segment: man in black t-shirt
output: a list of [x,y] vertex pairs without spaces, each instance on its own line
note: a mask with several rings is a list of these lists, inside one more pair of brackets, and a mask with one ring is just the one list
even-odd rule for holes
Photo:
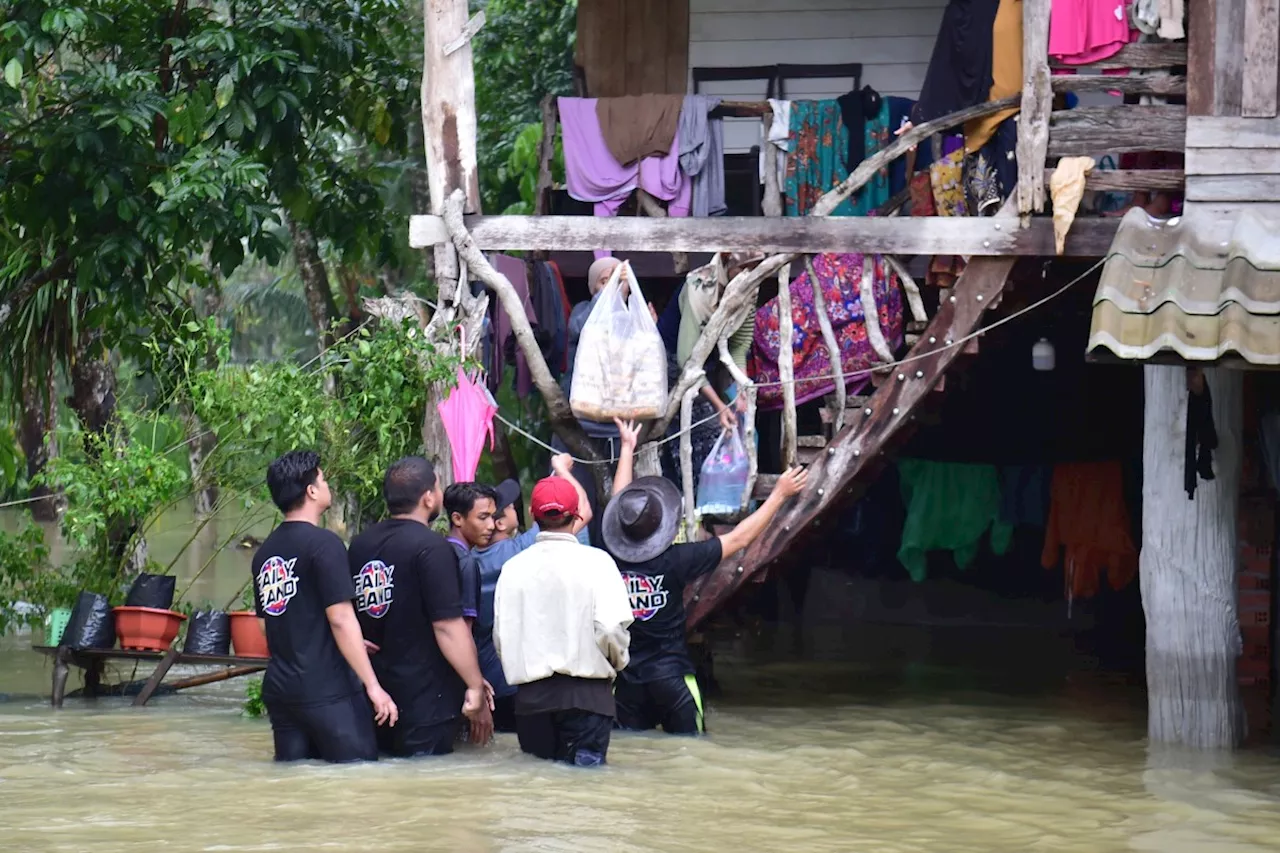
[[686,641],[685,585],[713,571],[724,557],[746,547],[764,531],[784,503],[803,489],[808,475],[802,467],[785,472],[766,501],[728,534],[701,542],[672,545],[679,523],[682,496],[673,483],[663,477],[644,477],[631,482],[632,464],[620,459],[615,494],[605,511],[601,532],[608,552],[614,557],[627,587],[633,614],[629,665],[619,673],[614,687],[618,722],[623,729],[648,730],[660,726],[669,734],[695,734],[705,731],[703,707]]
[[396,756],[441,755],[451,753],[465,714],[473,742],[487,743],[492,734],[492,699],[481,673],[470,628],[464,620],[458,561],[453,546],[428,526],[440,512],[443,497],[432,464],[422,457],[406,457],[391,465],[384,478],[383,493],[391,517],[365,530],[350,543],[349,564],[357,594],[357,608],[365,638],[379,648],[372,661],[377,674],[400,708],[399,725],[380,735],[381,748]]
[[266,480],[274,502],[284,515],[284,521],[268,536],[254,556],[252,572],[256,612],[263,621],[271,657],[263,681],[263,698],[272,726],[276,761],[317,758],[332,762],[376,760],[377,752],[374,722],[395,726],[398,709],[373,672],[352,603],[355,594],[342,541],[333,533],[318,526],[332,499],[315,452],[293,450],[270,463]]

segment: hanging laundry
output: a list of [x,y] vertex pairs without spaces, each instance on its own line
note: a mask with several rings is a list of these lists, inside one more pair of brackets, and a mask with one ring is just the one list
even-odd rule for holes
[[[680,317],[675,355],[678,363],[682,365],[688,361],[706,323],[717,307],[721,296],[728,282],[728,273],[721,254],[717,253],[709,264],[689,272],[677,298]],[[730,334],[728,344],[730,356],[737,366],[745,371],[754,330],[754,317],[749,315],[739,327]],[[710,361],[718,363],[718,356],[713,352]]]
[[938,35],[912,120],[917,125],[984,102],[988,99],[993,82],[993,28],[1000,0],[950,0],[944,11]]
[[[807,215],[824,193],[834,187],[847,176],[849,171],[845,162],[848,146],[848,132],[841,117],[839,105],[835,100],[797,101],[792,103],[790,114],[793,149],[787,160],[785,191],[787,216]],[[854,200],[846,199],[831,214],[835,216],[850,216],[858,213]]]
[[957,566],[962,569],[970,566],[977,555],[982,537],[990,530],[991,550],[997,554],[1006,554],[1012,544],[1012,527],[1000,519],[1001,494],[998,474],[994,466],[938,462],[916,459],[902,459],[897,464],[902,496],[908,512],[897,557],[915,582],[924,581],[927,570],[926,553],[937,550],[952,551]]
[[[647,157],[624,166],[617,161],[606,144],[596,112],[596,99],[558,98],[565,162],[566,187],[570,196],[579,201],[593,203],[595,216],[614,217],[623,203],[638,186],[658,199],[669,202],[667,211],[669,217],[689,216],[692,185],[679,166],[679,132],[675,133],[669,154],[659,157]],[[599,249],[594,252],[597,258],[609,255],[609,249]]]
[[1194,499],[1197,486],[1197,477],[1206,481],[1214,481],[1212,452],[1218,447],[1218,438],[1213,418],[1210,387],[1201,368],[1187,368],[1188,399],[1185,429],[1185,448],[1184,487],[1190,499]]
[[[929,168],[929,179],[932,191],[934,215],[943,216],[966,216],[968,212],[964,175],[964,153],[963,136],[951,135],[944,138],[934,137],[932,144],[935,148],[935,157]],[[938,287],[950,287],[962,272],[965,264],[962,257],[954,255],[936,255],[932,259],[925,279],[928,284]]]
[[1123,470],[1120,461],[1058,464],[1053,473],[1049,521],[1041,559],[1042,567],[1049,569],[1064,565],[1064,585],[1068,602],[1081,597],[1091,597],[1098,592],[1104,570],[1111,588],[1120,590],[1132,582],[1138,571],[1138,552],[1132,540],[1129,514],[1124,497]]
[[457,374],[457,384],[446,399],[436,405],[450,442],[454,482],[466,482],[474,480],[486,434],[492,451],[494,438],[492,419],[498,410],[487,390],[483,388],[476,378],[470,377],[459,367]]
[[853,169],[864,160],[870,151],[867,143],[865,131],[867,122],[875,118],[880,112],[882,101],[881,95],[869,86],[865,86],[860,90],[853,91],[837,98],[842,120],[848,132],[848,144],[846,162],[849,169]]
[[680,140],[679,160],[682,171],[692,180],[691,216],[722,216],[726,212],[725,193],[723,119],[709,117],[709,113],[719,105],[721,98],[705,95],[687,95],[681,112],[678,133]]
[[[869,370],[881,361],[868,336],[860,295],[860,285],[863,273],[862,254],[819,254],[812,261],[836,337],[847,388],[854,393],[869,383]],[[793,356],[796,404],[801,404],[833,391],[832,367],[814,305],[813,291],[806,271],[790,283],[793,330]],[[783,403],[777,362],[780,354],[778,301],[775,296],[755,313],[753,345],[748,360],[748,373],[759,386],[757,405],[761,411],[781,409]],[[880,328],[889,346],[896,350],[903,342],[903,317],[902,294],[895,275],[880,255],[871,258],[873,292]]]
[[[992,37],[992,83],[986,98],[987,102],[997,101],[1023,92],[1023,25],[1022,0],[1000,0],[993,24]],[[974,154],[990,140],[1001,123],[1019,112],[1019,107],[1012,107],[994,114],[973,120],[965,124],[964,131],[967,153]]]
[[999,470],[1001,489],[1001,519],[1014,526],[1023,525],[1044,528],[1048,517],[1052,469],[1048,465],[1002,465]]
[[993,135],[977,152],[967,156],[966,160],[968,209],[979,215],[994,215],[1002,202],[1015,191],[1017,183],[1016,149],[1017,145],[1017,116],[1006,119],[997,126]]
[[[895,159],[889,166],[889,193],[891,197],[907,189],[910,179],[918,170],[927,168],[932,161],[930,146],[920,146],[915,150]],[[889,140],[895,139],[894,133],[909,119],[916,102],[912,99],[894,96],[884,97],[889,107],[887,128]]]
[[1119,50],[1137,37],[1139,31],[1130,27],[1125,0],[1053,0],[1050,20],[1048,50],[1049,56],[1071,66],[1098,62],[1115,55]]
[[683,104],[683,95],[647,95],[601,98],[596,101],[596,112],[604,143],[613,157],[619,164],[628,165],[647,157],[664,157],[671,153]]
[[539,345],[552,376],[557,379],[562,373],[565,354],[567,331],[567,320],[564,314],[561,287],[550,263],[543,261],[533,261],[534,272],[531,302],[539,319],[539,331],[545,333],[538,336]]
[[[523,353],[515,342],[510,320],[500,301],[495,299],[491,303],[493,314],[495,362],[514,363],[516,367],[516,389],[519,396],[527,396],[532,390],[532,377]],[[526,264],[523,260],[502,254],[495,254],[490,257],[491,266],[509,280],[519,297],[530,325],[537,327],[539,323],[536,310],[530,299]]]
[[787,159],[792,148],[791,137],[791,101],[778,99],[768,99],[771,111],[771,120],[759,156],[759,168],[760,182],[764,184],[766,164],[765,145],[772,145],[778,149],[777,172],[779,187],[785,187],[787,168]]
[[1153,35],[1165,40],[1183,40],[1186,36],[1184,25],[1185,11],[1185,0],[1137,0],[1134,4],[1133,22],[1137,29],[1146,35]]

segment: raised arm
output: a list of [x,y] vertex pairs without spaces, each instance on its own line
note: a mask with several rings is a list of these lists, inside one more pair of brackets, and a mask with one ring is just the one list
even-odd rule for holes
[[567,480],[573,485],[578,497],[579,513],[571,531],[575,535],[588,526],[593,517],[591,506],[585,490],[578,480],[572,475],[573,459],[569,453],[561,453],[552,457],[551,464],[554,474]]
[[613,480],[613,494],[617,494],[631,483],[633,479],[634,463],[634,455],[638,443],[639,427],[634,420],[624,421],[615,417],[614,422],[619,431],[620,437],[620,446],[618,463]]
[[767,527],[787,500],[802,491],[807,481],[807,470],[801,467],[794,467],[781,475],[771,494],[757,510],[737,525],[732,531],[719,537],[722,547],[722,557],[744,548],[757,538]]

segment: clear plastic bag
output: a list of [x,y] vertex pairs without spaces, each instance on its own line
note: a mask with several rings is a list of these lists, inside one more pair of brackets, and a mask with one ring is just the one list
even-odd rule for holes
[[[614,418],[645,420],[658,417],[665,407],[667,396],[667,368],[665,347],[628,261],[617,265],[584,325],[578,343],[571,389],[570,404],[575,417],[606,423]],[[623,296],[624,280],[628,293]]]
[[739,513],[744,505],[745,491],[749,473],[749,464],[746,451],[737,429],[723,430],[701,467],[696,504],[697,509],[703,516],[733,516]]

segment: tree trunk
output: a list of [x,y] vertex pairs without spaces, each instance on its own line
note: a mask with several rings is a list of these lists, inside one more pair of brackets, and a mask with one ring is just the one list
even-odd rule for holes
[[[72,391],[70,403],[85,432],[108,438],[120,428],[116,405],[116,376],[108,354],[92,355],[98,342],[93,337],[81,342],[71,371]],[[110,555],[124,565],[126,577],[140,572],[146,565],[148,552],[147,543],[143,537],[134,537],[142,520],[134,518],[116,518],[111,521]],[[85,447],[92,454],[92,446]],[[129,559],[124,560],[127,550]]]
[[211,515],[217,503],[219,494],[217,485],[207,478],[203,467],[208,455],[217,444],[217,437],[206,429],[204,424],[196,414],[184,406],[183,417],[187,442],[188,463],[193,487],[194,512],[196,519],[202,521]]
[[332,344],[331,327],[338,314],[337,307],[316,237],[311,230],[289,218],[289,227],[293,243],[293,250],[304,287],[305,298],[312,321],[318,335],[320,350],[326,349]]
[[[57,456],[56,433],[56,401],[54,385],[55,374],[51,363],[46,371],[33,371],[29,365],[24,371],[22,385],[22,416],[19,431],[19,439],[25,456],[29,483],[33,482],[43,474],[50,460]],[[44,498],[28,504],[34,520],[47,522],[56,520],[64,504],[60,495],[44,483],[30,486],[29,498]]]
[[1198,748],[1232,748],[1242,740],[1244,724],[1234,669],[1240,641],[1236,603],[1237,509],[1242,421],[1242,373],[1223,369],[1204,370],[1211,393],[1219,446],[1214,455],[1215,481],[1200,481],[1192,501],[1183,488],[1188,389],[1186,368],[1173,366],[1146,366],[1143,471],[1143,531],[1140,564],[1141,589],[1146,620],[1146,660],[1149,712],[1149,739],[1154,743],[1176,743]]

